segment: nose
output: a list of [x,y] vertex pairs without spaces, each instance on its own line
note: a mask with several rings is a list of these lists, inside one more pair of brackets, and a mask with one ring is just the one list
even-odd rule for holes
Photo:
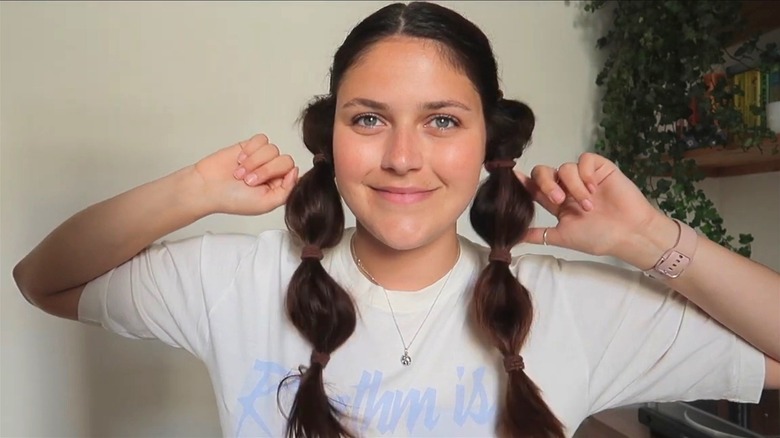
[[418,169],[422,166],[423,158],[422,152],[420,148],[420,141],[416,137],[414,129],[400,127],[396,127],[393,131],[391,135],[387,137],[387,142],[382,162],[382,169],[390,171],[402,175],[414,170]]

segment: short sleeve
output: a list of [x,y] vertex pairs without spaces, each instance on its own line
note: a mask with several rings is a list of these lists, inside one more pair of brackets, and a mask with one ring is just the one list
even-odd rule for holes
[[640,272],[588,261],[566,262],[559,263],[562,280],[560,284],[568,298],[575,326],[580,336],[589,369],[589,394],[591,413],[619,406],[650,401],[687,401],[701,399],[724,399],[743,402],[757,402],[762,391],[764,378],[764,358],[763,354],[714,320],[682,295],[655,280],[646,277]]
[[209,329],[207,322],[208,311],[224,289],[233,281],[234,275],[246,253],[256,245],[257,237],[237,234],[207,234],[176,241],[153,244],[125,263],[88,283],[82,293],[79,304],[79,320],[85,323],[99,325],[106,329],[126,337],[138,339],[157,339],[171,346],[185,349],[201,358],[208,347]]

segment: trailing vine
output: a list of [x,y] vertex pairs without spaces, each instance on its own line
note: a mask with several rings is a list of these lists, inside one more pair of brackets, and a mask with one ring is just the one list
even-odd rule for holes
[[[728,233],[714,204],[696,184],[706,177],[694,161],[683,156],[694,145],[706,146],[738,143],[746,148],[759,147],[772,139],[777,153],[777,135],[766,128],[746,126],[741,113],[733,104],[733,95],[745,93],[738,87],[734,87],[726,80],[712,81],[715,66],[734,61],[753,67],[766,68],[780,59],[776,44],[759,45],[759,35],[755,35],[731,53],[726,50],[735,36],[746,29],[739,1],[704,0],[652,1],[613,1],[595,0],[586,2],[585,11],[612,13],[611,28],[597,42],[597,47],[607,51],[607,58],[596,82],[603,89],[602,114],[596,150],[610,159],[664,212],[697,228],[711,240],[745,256],[750,257],[751,234],[742,234],[736,239]],[[693,112],[693,102],[698,107],[696,124],[687,123]],[[753,107],[753,114],[764,115],[765,108]]]

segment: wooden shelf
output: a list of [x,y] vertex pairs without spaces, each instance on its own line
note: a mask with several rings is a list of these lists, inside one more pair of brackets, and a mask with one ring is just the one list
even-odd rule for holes
[[648,427],[638,421],[638,409],[634,407],[622,407],[600,412],[587,418],[580,426],[573,436],[573,438],[650,438],[652,435]]
[[[694,149],[685,153],[684,157],[694,159],[707,177],[721,177],[745,175],[780,171],[780,134],[777,139],[764,141],[760,148],[752,147],[746,150],[737,145],[708,147]],[[746,27],[744,31],[736,36],[731,44],[735,46],[744,42],[758,32],[766,33],[780,28],[780,1],[774,0],[742,0],[741,5],[741,12],[746,21]]]
[[780,171],[780,135],[776,142],[768,140],[761,144],[761,150],[755,146],[745,150],[738,146],[718,146],[693,149],[685,153],[684,157],[692,159],[698,164],[707,177],[726,177]]
[[755,32],[767,32],[780,27],[780,2],[773,0],[742,0],[742,14],[747,23],[744,31],[734,37],[731,43],[733,45],[739,44],[752,37]]

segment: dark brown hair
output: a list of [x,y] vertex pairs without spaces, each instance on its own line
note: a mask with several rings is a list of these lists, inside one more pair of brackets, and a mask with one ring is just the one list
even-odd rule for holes
[[[303,112],[303,139],[307,148],[319,158],[311,171],[302,176],[287,201],[285,217],[288,228],[303,244],[326,248],[334,247],[343,236],[344,216],[333,173],[333,126],[335,111],[335,97],[344,74],[374,44],[386,37],[400,35],[437,41],[446,59],[468,76],[480,95],[487,129],[486,161],[515,159],[522,154],[534,128],[534,116],[529,107],[518,101],[503,99],[499,87],[496,63],[489,40],[479,28],[456,12],[432,3],[415,2],[408,4],[391,4],[370,15],[354,28],[336,52],[330,72],[330,94],[314,99]],[[288,288],[286,305],[289,318],[318,354],[330,354],[346,341],[354,330],[356,318],[354,303],[344,289],[330,277],[316,258],[305,258],[294,273]],[[478,277],[473,296],[473,312],[478,326],[504,357],[513,357],[518,354],[528,334],[532,321],[532,303],[528,292],[512,274],[506,261],[490,260]],[[493,170],[477,192],[470,214],[474,229],[495,250],[507,250],[518,243],[527,231],[534,212],[532,197],[507,166]],[[521,368],[509,372],[505,401],[500,406],[497,428],[500,435],[538,438],[563,437],[563,427],[544,402],[538,389]],[[322,363],[313,359],[308,367],[301,367],[300,384],[288,417],[287,435],[298,437],[326,437],[353,436],[340,422],[342,415],[327,397],[324,388]]]

